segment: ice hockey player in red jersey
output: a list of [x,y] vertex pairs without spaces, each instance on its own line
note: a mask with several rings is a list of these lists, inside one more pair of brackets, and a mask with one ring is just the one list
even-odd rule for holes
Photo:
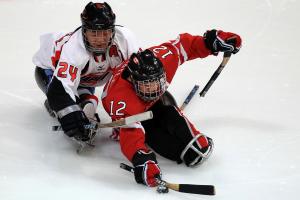
[[184,115],[177,106],[171,105],[165,105],[161,99],[172,80],[179,66],[183,64],[184,62],[198,58],[204,58],[212,54],[216,55],[220,52],[224,52],[228,51],[234,54],[238,52],[241,46],[241,39],[239,35],[233,33],[214,30],[208,30],[203,36],[193,36],[187,33],[182,34],[176,39],[134,54],[126,61],[122,63],[120,67],[115,69],[113,76],[107,83],[102,94],[102,102],[105,109],[114,121],[115,120],[143,112],[151,109],[154,115],[153,119],[140,123],[133,124],[120,129],[119,137],[122,152],[133,165],[135,178],[136,182],[151,186],[157,186],[155,177],[162,175],[154,152],[149,149],[148,146],[162,156],[178,163],[183,163],[190,167],[197,166],[206,160],[211,154],[213,147],[213,140],[201,133]]
[[45,106],[51,115],[57,114],[57,115],[65,134],[80,141],[86,141],[90,139],[89,129],[83,128],[90,123],[90,119],[94,117],[98,102],[98,98],[94,94],[96,86],[100,86],[105,84],[112,74],[112,69],[116,67],[123,61],[129,58],[132,53],[140,50],[134,35],[125,27],[115,25],[115,15],[111,8],[106,2],[102,3],[96,3],[90,2],[85,7],[81,15],[82,26],[70,33],[51,33],[40,36],[41,44],[40,48],[33,58],[33,61],[36,66],[35,73],[35,78],[38,85],[47,96]]

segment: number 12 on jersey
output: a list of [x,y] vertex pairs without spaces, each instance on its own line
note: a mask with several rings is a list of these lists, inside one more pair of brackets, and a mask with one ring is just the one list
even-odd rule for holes
[[110,101],[110,116],[116,115],[117,116],[123,116],[124,114],[123,110],[126,108],[126,103],[124,101],[120,101],[116,103],[114,101]]

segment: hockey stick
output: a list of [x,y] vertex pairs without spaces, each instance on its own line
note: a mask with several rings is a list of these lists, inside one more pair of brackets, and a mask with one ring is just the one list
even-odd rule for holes
[[[180,192],[187,193],[197,194],[206,195],[215,195],[215,189],[213,185],[203,185],[185,184],[179,184],[169,183],[163,180],[158,179],[157,182],[160,187],[164,186],[169,189]],[[120,168],[121,168],[130,172],[134,173],[134,168],[130,166],[123,163],[120,163]],[[161,192],[163,191],[159,191],[157,192]]]
[[[153,114],[152,111],[149,111],[145,112],[134,115],[117,120],[109,123],[103,123],[105,124],[97,123],[89,125],[86,127],[85,128],[89,129],[94,129],[96,130],[102,128],[109,128],[120,127],[143,121],[148,120],[153,118]],[[58,131],[62,130],[61,126],[53,126],[52,129],[54,131]]]
[[208,82],[203,89],[199,94],[200,94],[200,97],[204,97],[207,92],[217,78],[220,74],[223,69],[226,65],[230,58],[231,54],[231,52],[225,52],[223,56],[223,59],[221,63]]
[[194,96],[198,89],[199,89],[199,85],[195,85],[189,94],[186,98],[183,103],[180,107],[181,110],[184,110],[185,108],[189,103]]

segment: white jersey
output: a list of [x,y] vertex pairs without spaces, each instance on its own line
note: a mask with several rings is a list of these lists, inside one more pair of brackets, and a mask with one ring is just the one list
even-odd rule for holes
[[129,58],[131,54],[138,51],[140,47],[138,44],[136,39],[132,32],[123,27],[115,27],[115,35],[111,45],[103,55],[95,56],[91,53],[87,51],[83,42],[82,30],[79,28],[73,32],[65,34],[63,33],[51,33],[45,34],[40,37],[40,48],[33,58],[33,63],[37,66],[46,69],[52,69],[54,72],[53,76],[56,76],[62,83],[65,90],[75,102],[75,96],[78,96],[77,89],[79,85],[82,86],[91,87],[100,86],[106,83],[111,76],[111,70],[119,65],[123,61]]

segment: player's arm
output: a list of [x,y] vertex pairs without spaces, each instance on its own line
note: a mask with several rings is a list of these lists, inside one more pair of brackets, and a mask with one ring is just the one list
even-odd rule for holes
[[[145,131],[141,123],[135,123],[129,125],[125,127],[121,127],[119,131],[119,137],[121,149],[122,152],[125,156],[133,165],[135,169],[134,172],[136,182],[150,186],[156,186],[155,176],[161,176],[160,170],[158,166],[155,154],[146,147],[145,142]],[[137,101],[137,96],[133,92],[131,96],[130,90],[119,95],[117,91],[108,91],[108,92],[106,97],[102,99],[102,103],[107,113],[111,116],[112,120],[116,120],[139,113],[144,111],[143,109],[139,109],[140,105],[139,106],[140,101]],[[121,83],[113,82],[120,87]]]
[[156,181],[156,177],[161,177],[161,173],[156,157],[155,153],[148,149],[145,144],[145,134],[144,129],[140,123],[136,123],[130,127],[120,128],[120,141],[121,149],[123,153],[132,164],[134,167],[134,173],[136,182],[152,187],[157,185]]
[[180,58],[181,65],[184,61],[191,60],[198,58],[204,58],[212,54],[216,55],[221,52],[229,51],[233,53],[237,53],[241,46],[241,40],[240,36],[234,33],[228,32],[224,32],[220,30],[210,30],[205,32],[204,36],[194,35],[187,33],[180,34],[176,40],[171,41],[171,43],[175,48],[177,53]]
[[[129,97],[122,97],[123,93],[117,96],[116,91],[111,91],[106,98],[102,100],[103,105],[105,109],[112,119],[114,121],[140,113],[145,111],[141,109],[137,109],[139,101],[135,101],[138,97],[128,94]],[[145,131],[141,123],[137,122],[138,123],[131,124],[120,128],[119,133],[120,144],[122,153],[124,154],[129,161],[132,161],[135,153],[139,150],[148,151],[148,149],[145,144]]]
[[80,106],[76,103],[77,93],[77,88],[79,84],[80,80],[80,74],[83,67],[79,63],[79,65],[72,64],[75,63],[72,59],[68,59],[68,52],[63,52],[54,72],[52,80],[48,87],[47,96],[50,107],[56,112],[64,133],[70,137],[74,137],[80,140],[88,140],[88,130],[84,129],[85,125],[89,124],[89,121],[83,112]]

